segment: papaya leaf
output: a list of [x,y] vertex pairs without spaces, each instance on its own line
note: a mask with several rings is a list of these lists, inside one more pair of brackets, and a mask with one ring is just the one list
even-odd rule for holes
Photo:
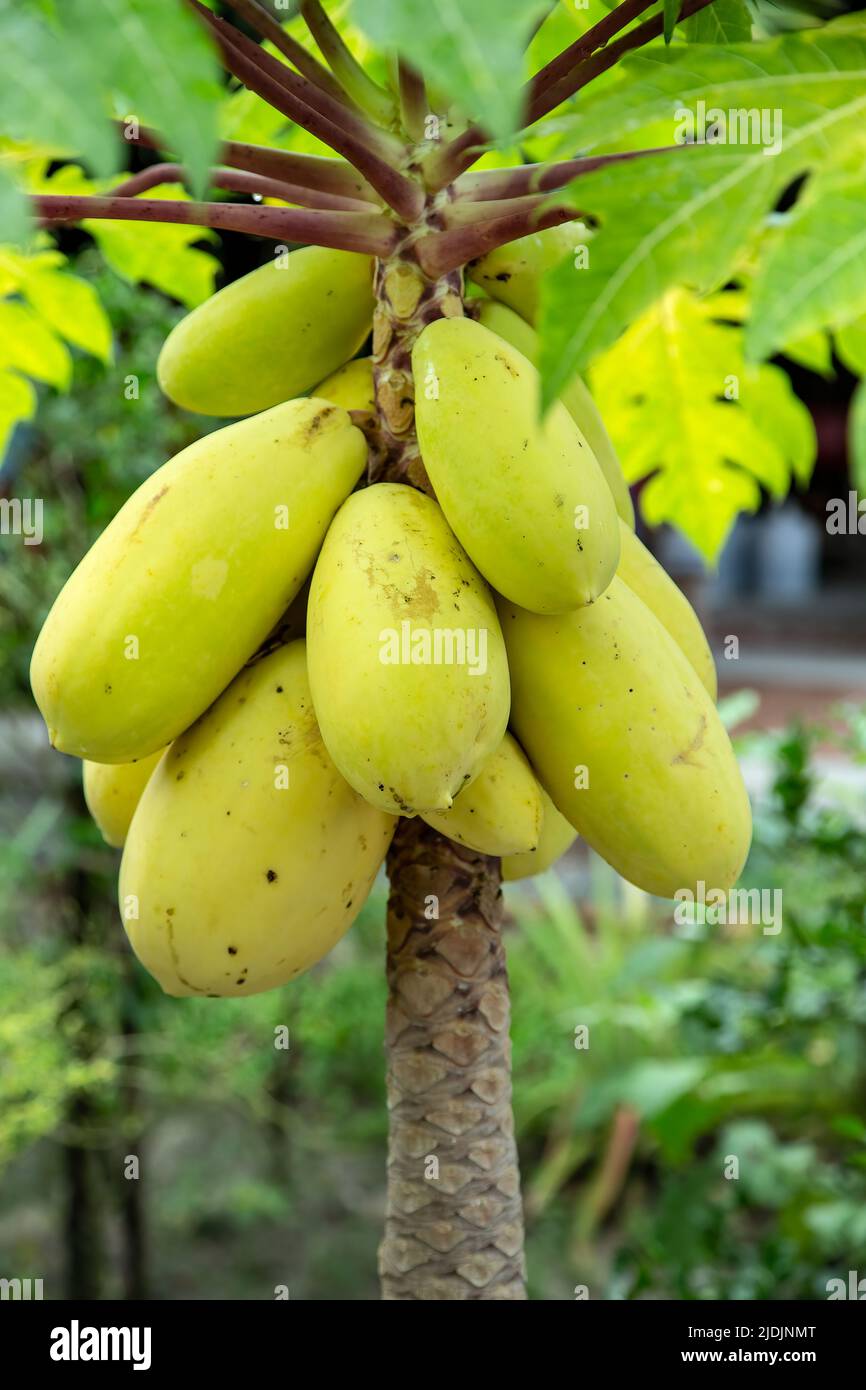
[[866,378],[866,315],[845,325],[835,333],[835,345],[837,354],[846,367],[856,375]]
[[[559,393],[566,381],[673,283],[705,289],[722,280],[785,186],[814,167],[852,158],[862,139],[862,123],[866,108],[866,38],[853,34],[823,39],[820,34],[725,48],[690,46],[648,51],[626,65],[628,80],[585,106],[583,116],[562,123],[583,149],[627,135],[633,140],[651,130],[653,138],[681,143],[690,136],[698,143],[663,156],[608,167],[575,182],[569,195],[583,216],[591,214],[600,227],[591,247],[588,267],[575,277],[567,263],[549,272],[542,290],[541,359],[546,405]],[[785,336],[801,336],[796,327]]]
[[31,234],[32,225],[28,205],[22,189],[9,174],[5,168],[0,173],[0,230],[4,239],[13,244],[23,245]]
[[46,320],[20,301],[7,299],[0,302],[0,369],[13,368],[27,376],[54,386],[65,391],[71,382],[71,354]]
[[571,196],[585,219],[588,214],[598,227],[584,258],[568,259],[544,275],[541,292],[541,368],[545,409],[561,392],[567,382],[673,284],[687,284],[706,291],[725,282],[743,244],[760,223],[779,189],[778,163],[728,146],[707,148],[690,147],[635,162],[608,166],[576,181]]
[[[215,276],[220,268],[218,259],[193,244],[217,239],[208,229],[191,226],[104,221],[87,219],[81,224],[95,239],[106,261],[118,274],[131,283],[147,283],[192,308],[213,294]],[[180,186],[167,184],[148,191],[148,198],[186,199],[188,195]]]
[[663,32],[665,44],[669,44],[676,26],[681,6],[681,0],[663,0],[663,17],[664,25]]
[[782,355],[791,361],[828,380],[834,377],[832,354],[832,342],[828,333],[822,330],[816,330],[791,342],[785,343],[781,350]]
[[752,20],[745,0],[715,0],[715,2],[682,22],[680,29],[691,43],[714,44],[728,44],[748,42],[752,34]]
[[53,330],[71,343],[105,362],[111,361],[112,352],[111,326],[94,288],[87,282],[72,274],[42,265],[37,261],[33,266],[23,265],[20,281],[20,292],[32,308]]
[[747,354],[756,361],[780,350],[785,342],[831,325],[842,325],[866,312],[866,185],[861,171],[840,173],[832,169],[816,173],[772,240],[759,268],[752,289],[753,315],[746,334]]
[[19,423],[32,418],[35,413],[37,401],[36,392],[31,382],[14,371],[0,369],[0,459],[2,461],[11,433]]
[[352,13],[358,25],[381,49],[397,51],[414,65],[471,119],[481,122],[497,139],[514,135],[520,125],[519,94],[524,74],[524,54],[534,21],[548,8],[544,0],[473,0],[470,6],[463,0],[353,0]]
[[716,560],[739,510],[754,511],[761,500],[761,487],[781,499],[793,481],[806,482],[814,462],[816,441],[810,414],[794,394],[781,367],[749,364],[744,357],[742,329],[720,321],[719,295],[707,304],[680,288],[667,292],[591,367],[591,386],[616,446],[628,481],[648,480],[641,493],[641,508],[649,524],[671,523],[683,532],[711,564]]
[[[7,137],[39,141],[66,153],[83,155],[100,172],[107,173],[117,165],[117,139],[107,120],[101,91],[93,82],[95,54],[79,43],[75,35],[63,35],[35,11],[5,2],[0,7],[0,128]],[[11,241],[10,228],[3,225],[2,240]]]
[[838,157],[851,137],[860,139],[866,102],[866,19],[860,18],[859,26],[842,34],[829,27],[756,43],[652,46],[621,62],[616,86],[583,94],[574,114],[559,121],[561,145],[571,153],[613,148],[627,136],[631,147],[653,142],[678,143],[697,138],[716,145],[738,143],[746,148],[774,151],[773,160],[783,159],[801,173],[814,161]]
[[866,382],[861,381],[856,388],[850,404],[848,423],[848,437],[850,461],[851,482],[860,497],[866,497]]
[[156,125],[189,171],[193,191],[201,198],[207,189],[207,173],[217,150],[217,109],[221,97],[216,50],[208,34],[182,0],[64,0],[57,10],[66,50],[91,54],[91,79],[104,94],[111,94],[122,103],[122,116]]

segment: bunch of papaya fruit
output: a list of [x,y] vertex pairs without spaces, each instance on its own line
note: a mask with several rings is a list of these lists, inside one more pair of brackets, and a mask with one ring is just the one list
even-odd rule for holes
[[750,844],[749,804],[734,754],[715,707],[715,671],[707,643],[691,606],[635,535],[631,500],[610,441],[587,388],[577,378],[543,419],[540,414],[534,319],[540,272],[561,249],[554,231],[500,249],[472,269],[481,293],[463,317],[438,318],[422,328],[412,350],[417,441],[434,497],[400,482],[367,482],[368,441],[356,420],[376,409],[371,358],[358,357],[374,319],[373,263],[353,253],[306,246],[230,285],[185,318],[169,335],[158,364],[161,387],[180,407],[237,420],[203,437],[153,474],[126,503],[78,566],[53,605],[33,652],[31,683],[54,746],[83,760],[87,803],[106,841],[123,849],[119,890],[121,917],[137,956],[170,995],[242,995],[281,985],[319,960],[351,925],[370,889],[401,816],[417,816],[470,849],[501,858],[506,879],[545,870],[580,835],[628,880],[663,897],[699,882],[724,890],[736,881]]

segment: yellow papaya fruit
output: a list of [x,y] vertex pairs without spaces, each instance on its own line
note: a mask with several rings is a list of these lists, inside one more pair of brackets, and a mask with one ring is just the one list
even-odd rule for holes
[[612,496],[589,446],[563,405],[555,402],[544,422],[539,422],[539,378],[536,370],[523,354],[479,323],[466,317],[436,320],[422,331],[413,350],[417,432],[422,459],[446,518],[475,565],[494,588],[514,602],[539,613],[560,613],[592,601],[605,589],[615,572],[619,554],[619,526]]
[[352,252],[308,246],[279,257],[223,288],[181,320],[166,338],[157,363],[158,381],[164,393],[182,408],[219,417],[251,415],[303,394],[356,353],[371,330],[373,307],[372,259]]
[[244,669],[203,717],[171,746],[147,785],[131,825],[121,864],[119,899],[121,915],[135,954],[169,995],[250,995],[286,983],[323,957],[347,930],[363,905],[389,844],[397,821],[371,807],[345,783],[330,760],[318,732],[309,689],[303,642],[294,642]]
[[495,299],[515,311],[530,323],[534,324],[539,306],[539,288],[543,273],[557,265],[587,241],[587,229],[579,220],[533,233],[496,248],[471,264],[469,271],[471,280]]
[[107,844],[116,848],[123,847],[133,814],[148,781],[165,750],[161,749],[133,763],[111,765],[83,761],[83,788],[86,803],[91,816]]
[[[610,488],[619,517],[633,530],[635,523],[634,506],[615,451],[592,395],[579,375],[575,375],[560,398],[589,445]],[[480,303],[479,322],[509,343],[535,365],[538,357],[538,338],[534,329],[514,311],[493,300],[485,300]]]
[[724,891],[736,881],[747,856],[751,830],[749,802],[731,744],[712,701],[687,658],[655,616],[621,579],[615,578],[597,603],[560,617],[541,617],[502,601],[500,611],[512,680],[512,725],[538,776],[559,811],[622,876],[650,893],[672,898],[678,889],[695,891],[698,883]]
[[372,358],[366,357],[355,359],[345,364],[315,388],[312,394],[350,411],[360,410],[372,413],[376,408]]
[[442,812],[426,812],[422,817],[428,824],[453,840],[481,853],[497,857],[535,849],[539,842],[542,820],[542,793],[523,752],[510,734],[506,734],[500,746],[483,765],[476,778],[459,795],[450,809]]
[[308,575],[333,514],[365,469],[366,442],[344,411],[318,399],[294,401],[203,437],[158,470],[129,499],[73,573],[49,613],[33,652],[30,683],[54,744],[59,750],[98,762],[127,763],[161,749],[188,726],[215,699],[267,635]]
[[314,703],[324,743],[349,785],[382,810],[406,815],[446,809],[502,741],[508,719],[509,691],[507,662],[492,596],[448,527],[439,507],[427,496],[406,485],[379,483],[356,492],[345,502],[332,523],[314,571],[307,617],[308,662]]
[[717,679],[713,656],[697,615],[686,597],[651,553],[634,534],[623,525],[621,537],[621,551],[618,575],[655,615],[690,661],[713,701],[717,698]]
[[542,806],[541,829],[537,847],[533,850],[503,856],[501,865],[502,879],[507,882],[515,881],[540,874],[552,866],[576,840],[577,834],[574,829],[557,810],[546,791],[539,784]]

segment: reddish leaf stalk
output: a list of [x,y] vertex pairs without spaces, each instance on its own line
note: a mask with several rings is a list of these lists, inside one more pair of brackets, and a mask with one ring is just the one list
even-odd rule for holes
[[572,44],[560,53],[536,74],[529,83],[529,100],[530,104],[567,77],[579,63],[606,44],[630,23],[654,4],[656,0],[625,0],[587,30]]
[[511,169],[482,171],[463,175],[455,185],[456,202],[469,201],[476,203],[519,197],[535,193],[554,192],[564,187],[574,179],[608,165],[640,159],[652,155],[667,153],[681,146],[669,146],[580,158],[554,163],[528,164]]
[[[231,192],[244,193],[265,198],[277,198],[294,205],[331,211],[367,212],[367,205],[356,199],[349,199],[239,170],[214,168],[210,171],[209,178],[211,186]],[[110,190],[113,196],[131,197],[163,184],[185,182],[186,172],[181,165],[174,163],[161,163],[140,171]]]
[[425,137],[425,123],[429,110],[429,102],[424,78],[414,68],[401,59],[398,64],[398,78],[402,119],[405,129],[413,140],[420,141]]
[[347,161],[323,156],[285,151],[228,140],[222,147],[221,156],[223,162],[237,169],[242,169],[313,191],[318,191],[342,198],[381,206],[381,200],[363,177]]
[[[259,45],[228,23],[214,15],[197,0],[189,0],[204,21],[213,31],[229,70],[246,83],[245,71],[256,69],[291,98],[317,113],[347,135],[366,144],[385,158],[402,150],[399,141],[374,127],[365,116],[349,109],[343,100],[334,98],[269,54]],[[240,58],[245,62],[244,72],[239,71],[237,65]]]
[[[392,158],[390,137],[367,126],[363,126],[363,138],[346,128],[347,118],[357,129],[358,119],[346,112],[339,126],[306,100],[300,93],[312,91],[311,85],[277,62],[283,80],[278,80],[259,62],[252,59],[234,41],[220,37],[226,65],[248,88],[261,96],[274,108],[316,136],[350,161],[389,205],[402,217],[410,221],[419,214],[423,201],[422,191],[372,146],[376,144],[384,148],[386,141]],[[320,93],[316,99],[320,107],[325,100]],[[256,53],[262,53],[256,44],[251,44]]]
[[[348,161],[339,158],[288,151],[236,141],[225,141],[220,152],[221,162],[234,168],[247,170],[271,178],[342,197],[381,206],[382,201],[359,172]],[[165,148],[165,141],[158,133],[146,127],[140,127],[134,137],[127,134],[125,123],[118,120],[115,124],[127,143],[160,152]]]
[[[646,44],[663,32],[664,18],[659,15],[623,35],[620,39],[604,48],[599,46],[649,6],[640,0],[627,0],[590,29],[573,45],[534,77],[526,88],[527,105],[526,124],[532,124],[574,95],[596,77],[616,64],[623,55]],[[456,180],[478,160],[488,141],[487,133],[480,125],[474,125],[425,160],[424,170],[428,187],[436,191]],[[711,4],[714,0],[686,0],[680,12],[681,21]],[[552,72],[555,64],[557,72],[569,52],[585,55],[576,62],[570,60],[571,65],[558,80]]]
[[41,225],[80,221],[90,218],[189,225],[242,232],[280,241],[310,243],[377,256],[388,256],[396,240],[396,230],[387,219],[375,213],[329,212],[314,210],[217,203],[176,202],[170,200],[117,197],[42,195],[31,200]]
[[336,79],[358,105],[369,112],[377,121],[389,124],[395,115],[391,98],[367,73],[354,57],[318,0],[300,0],[300,12],[310,32]]
[[[563,102],[573,96],[595,78],[612,67],[626,54],[646,44],[664,32],[664,15],[659,14],[628,32],[620,38],[578,64],[561,81],[550,86],[530,101],[528,119],[530,124],[548,114]],[[679,22],[705,8],[715,0],[685,0],[680,12]]]
[[255,0],[226,0],[228,7],[245,20],[260,37],[269,41],[285,56],[294,68],[312,83],[336,99],[344,102],[350,99],[331,72],[324,66],[282,27],[278,20]]
[[538,200],[533,200],[533,209],[514,212],[476,224],[459,227],[429,235],[419,242],[417,248],[418,260],[426,274],[432,277],[442,276],[508,242],[528,234],[580,218],[581,213],[571,207],[549,207],[544,211],[538,210]]

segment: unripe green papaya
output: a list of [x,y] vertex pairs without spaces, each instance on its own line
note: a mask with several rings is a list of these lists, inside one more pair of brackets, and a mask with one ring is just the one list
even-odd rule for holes
[[365,469],[367,444],[344,411],[322,400],[293,401],[203,437],[157,471],[132,496],[88,552],[59,595],[37,640],[31,666],[31,684],[53,743],[59,750],[98,762],[126,763],[146,756],[175,739],[214,700],[269,633],[308,575],[333,514]]
[[250,415],[303,394],[356,353],[371,329],[374,302],[371,259],[351,252],[308,246],[279,257],[226,286],[182,319],[167,337],[157,363],[158,380],[164,393],[175,403],[189,410],[220,417]]
[[307,677],[303,642],[294,642],[242,671],[218,700],[166,753],[148,784],[134,816],[123,855],[119,891],[121,915],[135,954],[169,995],[245,996],[284,984],[321,959],[351,925],[362,906],[389,845],[397,821],[371,807],[345,783],[330,760],[318,733]]
[[476,776],[503,739],[508,718],[509,690],[507,663],[492,596],[449,528],[436,502],[407,485],[382,483],[357,491],[347,500],[332,523],[314,571],[307,617],[308,662],[314,703],[324,742],[337,767],[356,791],[384,811],[406,815],[448,809],[457,793]]
[[542,804],[541,830],[537,847],[530,851],[503,856],[501,868],[503,882],[516,881],[543,873],[555,863],[577,839],[577,833],[558,811],[544,789],[539,786]]
[[[635,525],[634,506],[615,451],[593,397],[580,376],[576,374],[559,397],[589,445],[606,479],[621,519],[633,530]],[[479,322],[509,343],[536,366],[538,356],[538,338],[534,329],[514,311],[493,300],[487,300],[480,303]]]
[[695,892],[699,882],[724,891],[735,883],[747,856],[751,830],[749,802],[731,745],[712,701],[687,658],[655,616],[618,577],[596,603],[561,617],[543,618],[504,602],[499,605],[513,685],[512,725],[539,778],[562,815],[625,878],[650,893],[672,898],[679,888]]
[[543,273],[557,265],[587,241],[587,228],[578,220],[531,234],[496,248],[471,264],[469,274],[474,283],[484,288],[489,295],[515,311],[531,324],[535,324],[539,303],[539,289]]
[[717,698],[717,678],[712,653],[696,613],[686,597],[651,553],[634,534],[622,525],[620,562],[617,574],[647,606],[666,629],[687,657],[713,700]]
[[346,363],[314,389],[313,394],[349,411],[360,410],[372,413],[376,408],[372,358],[366,357],[355,359]]
[[459,795],[450,809],[442,812],[426,812],[422,817],[428,824],[453,840],[481,853],[498,857],[535,849],[539,842],[542,820],[542,792],[522,751],[511,735],[506,733],[501,745],[483,765],[476,778]]
[[525,356],[482,325],[466,317],[435,320],[420,334],[413,351],[416,423],[421,456],[446,518],[476,566],[493,587],[514,602],[539,613],[561,613],[591,601],[605,590],[615,572],[619,554],[619,525],[611,492],[586,440],[564,407],[556,402],[543,423],[539,423],[539,376]]
[[85,799],[90,814],[107,844],[116,848],[123,847],[134,812],[146,785],[165,750],[161,749],[133,763],[109,765],[83,761],[83,787]]

